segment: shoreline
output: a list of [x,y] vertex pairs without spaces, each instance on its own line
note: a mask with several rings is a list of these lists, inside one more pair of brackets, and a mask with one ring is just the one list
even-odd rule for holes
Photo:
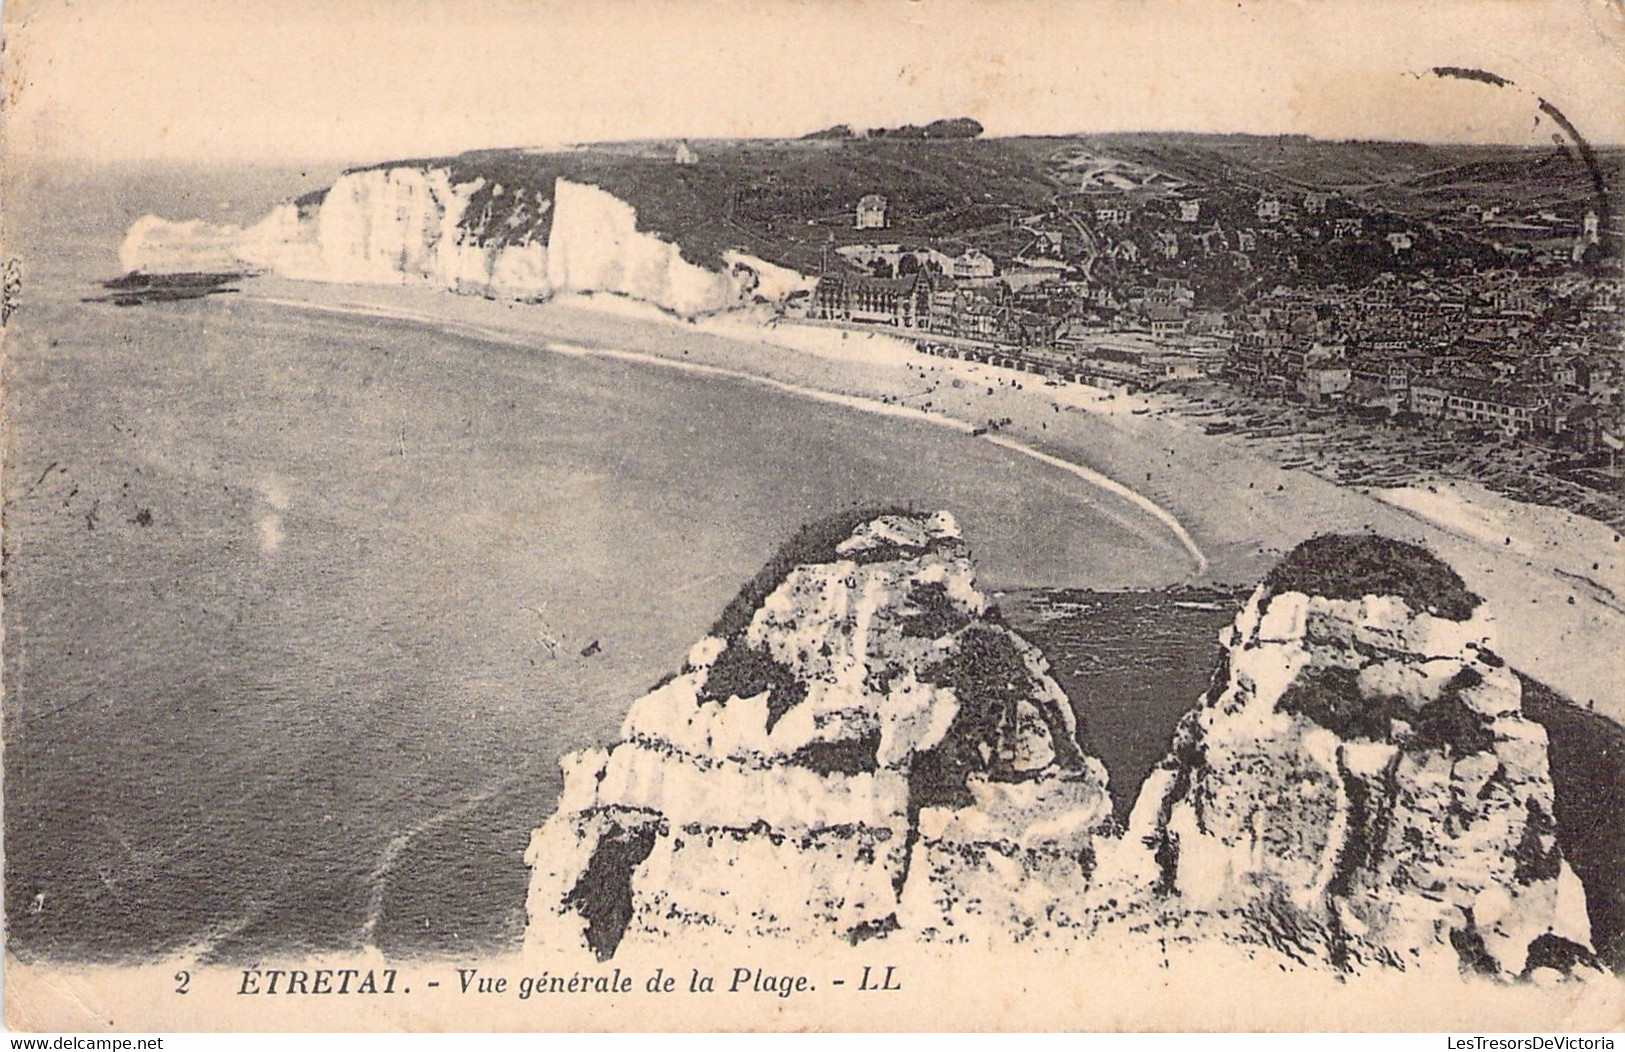
[[[550,340],[538,348],[551,353],[637,363],[699,375],[723,377],[758,384],[785,393],[872,414],[930,424],[975,437],[984,437],[991,443],[1078,477],[1088,484],[1137,507],[1164,525],[1187,553],[1195,566],[1193,577],[1200,580],[1207,572],[1209,561],[1187,529],[1171,512],[1137,491],[1091,469],[994,433],[978,436],[975,425],[947,415],[937,415],[910,406],[785,382],[759,373],[676,359],[655,353],[584,346]],[[320,305],[281,298],[264,298],[262,302],[348,316],[373,317],[431,325],[438,324],[434,319],[413,313],[355,306]],[[500,331],[448,325],[449,329],[475,338],[532,348],[538,347]]]
[[[517,346],[613,358],[761,383],[798,395],[971,432],[994,420],[1004,424],[986,436],[1000,446],[1055,466],[1158,521],[1198,568],[1186,583],[1254,583],[1294,545],[1317,533],[1373,531],[1426,545],[1449,562],[1498,617],[1498,648],[1514,665],[1618,722],[1625,723],[1625,679],[1610,641],[1625,637],[1625,569],[1619,536],[1604,525],[1561,511],[1464,489],[1453,501],[1406,498],[1423,490],[1360,491],[1250,453],[1243,442],[1205,434],[1191,422],[1166,418],[1155,401],[1076,385],[1050,386],[1035,375],[917,354],[909,342],[884,334],[835,330],[736,314],[684,322],[646,305],[604,296],[565,296],[540,304],[493,301],[430,287],[330,285],[260,277],[244,283],[243,299],[299,309],[378,316]],[[1492,523],[1506,543],[1493,546],[1483,523]]]

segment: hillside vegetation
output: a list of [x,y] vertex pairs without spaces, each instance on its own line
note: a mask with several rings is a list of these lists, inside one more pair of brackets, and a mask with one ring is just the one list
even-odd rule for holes
[[[1017,220],[1029,213],[1089,207],[1097,196],[1128,193],[1145,202],[1173,192],[1246,195],[1300,192],[1309,186],[1337,190],[1362,207],[1426,217],[1447,207],[1518,199],[1553,208],[1584,203],[1593,187],[1579,159],[1562,150],[1359,142],[1331,143],[1293,137],[1208,136],[1163,134],[997,138],[844,137],[833,135],[795,140],[692,140],[693,164],[678,164],[676,140],[604,144],[560,151],[480,150],[454,156],[383,162],[365,167],[444,166],[457,182],[485,181],[467,214],[498,238],[547,235],[550,214],[534,202],[549,199],[557,177],[596,185],[634,206],[640,229],[678,242],[691,261],[720,268],[724,251],[733,247],[805,271],[815,271],[830,247],[879,240],[1015,249]],[[854,205],[868,193],[888,199],[885,231],[854,229]],[[1604,150],[1601,161],[1616,173],[1625,153]]]

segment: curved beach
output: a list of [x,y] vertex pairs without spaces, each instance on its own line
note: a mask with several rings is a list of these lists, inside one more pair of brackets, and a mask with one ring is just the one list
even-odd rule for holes
[[1625,719],[1625,663],[1608,643],[1625,636],[1625,568],[1618,535],[1603,525],[1552,509],[1523,505],[1467,487],[1442,486],[1430,501],[1412,491],[1364,493],[1302,471],[1283,469],[1251,454],[1241,440],[1203,434],[1152,400],[1075,385],[1051,386],[1035,375],[914,354],[907,343],[884,335],[807,326],[741,312],[684,324],[652,308],[613,297],[563,297],[540,305],[497,302],[421,288],[323,285],[262,278],[248,284],[245,294],[297,308],[364,313],[439,326],[455,332],[558,351],[667,361],[760,379],[795,393],[860,401],[872,410],[926,416],[965,430],[1007,420],[991,438],[1072,468],[1086,484],[1104,485],[1185,547],[1194,579],[1232,583],[1256,581],[1284,551],[1317,532],[1370,530],[1426,544],[1445,558],[1490,605],[1500,623],[1502,647],[1511,662],[1618,721]]

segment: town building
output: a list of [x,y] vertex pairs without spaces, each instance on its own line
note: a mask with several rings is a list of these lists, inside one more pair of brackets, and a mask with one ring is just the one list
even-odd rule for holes
[[934,248],[913,246],[897,243],[883,244],[857,244],[841,246],[834,252],[856,265],[874,271],[878,269],[878,276],[887,276],[884,272],[888,266],[894,276],[900,276],[915,270],[932,270],[940,274],[950,274],[954,258]]
[[1409,406],[1410,375],[1417,364],[1417,358],[1395,354],[1372,353],[1357,356],[1350,363],[1352,384],[1369,393],[1366,401],[1383,404],[1392,412],[1397,412]]
[[1443,380],[1435,378],[1412,380],[1409,388],[1408,397],[1410,411],[1422,417],[1432,419],[1440,419],[1444,417],[1447,409],[1449,393]]
[[1599,218],[1598,213],[1593,209],[1589,209],[1583,216],[1581,230],[1572,249],[1572,260],[1578,262],[1582,260],[1590,247],[1599,244],[1600,240]]
[[996,266],[992,258],[980,250],[971,248],[953,260],[951,275],[956,279],[983,279],[995,277]]
[[1200,245],[1204,255],[1210,255],[1216,252],[1221,252],[1229,250],[1229,239],[1216,218],[1209,228],[1195,235],[1195,239]]
[[1058,230],[1036,229],[1027,229],[1033,236],[1033,241],[1019,254],[1025,256],[1058,257],[1063,253],[1063,233]]
[[1005,268],[999,275],[999,282],[1013,292],[1018,292],[1042,285],[1054,285],[1061,280],[1067,269],[1065,262],[1041,259],[1019,261]]
[[966,338],[998,342],[1004,340],[1006,311],[1000,305],[980,297],[969,297],[956,306],[952,327],[954,334]]
[[930,316],[931,285],[919,272],[900,278],[877,278],[858,275],[827,275],[819,279],[813,294],[812,317],[826,320],[889,325],[905,328],[921,327]]
[[1509,435],[1531,432],[1537,428],[1552,429],[1549,395],[1540,388],[1517,382],[1479,380],[1457,377],[1412,379],[1409,392],[1410,410],[1422,417],[1454,421],[1488,429],[1492,428]]
[[1185,334],[1187,326],[1187,315],[1183,306],[1172,304],[1158,304],[1152,303],[1145,308],[1145,315],[1148,328],[1154,337],[1166,338]]
[[1188,281],[1181,278],[1159,277],[1154,287],[1147,288],[1144,293],[1145,302],[1149,304],[1192,306],[1195,301],[1195,294]]
[[1523,384],[1503,382],[1495,383],[1459,378],[1445,380],[1446,398],[1445,418],[1485,427],[1493,427],[1506,434],[1526,433],[1534,430],[1542,416],[1547,397],[1540,390]]
[[1298,378],[1298,392],[1305,400],[1318,405],[1340,397],[1352,384],[1352,371],[1347,363],[1326,361],[1306,365]]

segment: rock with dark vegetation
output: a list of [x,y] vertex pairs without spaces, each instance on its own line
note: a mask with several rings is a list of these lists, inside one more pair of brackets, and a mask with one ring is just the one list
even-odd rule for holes
[[1372,537],[1317,537],[1292,553],[1255,589],[1228,629],[1205,693],[1179,721],[1166,755],[1145,779],[1119,837],[1102,765],[1081,742],[1078,718],[1039,654],[976,589],[966,548],[951,517],[890,509],[842,514],[799,530],[745,586],[678,671],[633,705],[616,745],[567,756],[559,810],[532,838],[529,946],[575,946],[605,959],[629,941],[653,944],[691,934],[804,939],[1043,942],[1097,938],[1149,953],[1215,941],[1292,966],[1346,972],[1416,968],[1539,983],[1588,976],[1619,957],[1625,906],[1620,894],[1620,731],[1516,673],[1493,652],[1494,623],[1457,576],[1423,548]]
[[1588,710],[1536,680],[1520,673],[1524,714],[1544,727],[1548,736],[1557,843],[1565,862],[1573,868],[1586,890],[1593,945],[1601,959],[1614,971],[1625,971],[1625,727]]
[[[1191,915],[1228,915],[1224,936],[1281,948],[1283,932],[1292,932],[1292,955],[1341,970],[1443,968],[1513,979],[1567,960],[1564,973],[1589,968],[1592,935],[1585,887],[1566,861],[1558,833],[1545,730],[1524,711],[1522,683],[1493,652],[1493,625],[1453,571],[1422,548],[1378,538],[1326,536],[1305,542],[1270,573],[1225,636],[1223,671],[1178,731],[1170,757],[1146,780],[1115,880],[1156,892]],[[1550,949],[1570,944],[1585,952],[1566,955]]]
[[1268,573],[1263,582],[1267,597],[1289,591],[1328,599],[1357,600],[1365,596],[1393,596],[1404,600],[1413,610],[1459,621],[1469,619],[1482,600],[1468,589],[1457,573],[1422,547],[1376,535],[1349,535],[1325,534],[1301,543]]
[[[1111,822],[1105,770],[1078,747],[1074,714],[1036,649],[1009,630],[976,586],[966,548],[951,517],[874,509],[832,517],[799,530],[741,590],[675,675],[634,704],[616,745],[567,757],[559,811],[532,839],[529,944],[613,953],[625,939],[660,940],[688,931],[860,940],[902,933],[925,939],[1038,938],[1080,914],[1099,835]],[[1050,926],[1034,926],[1028,902],[1052,902]]]

